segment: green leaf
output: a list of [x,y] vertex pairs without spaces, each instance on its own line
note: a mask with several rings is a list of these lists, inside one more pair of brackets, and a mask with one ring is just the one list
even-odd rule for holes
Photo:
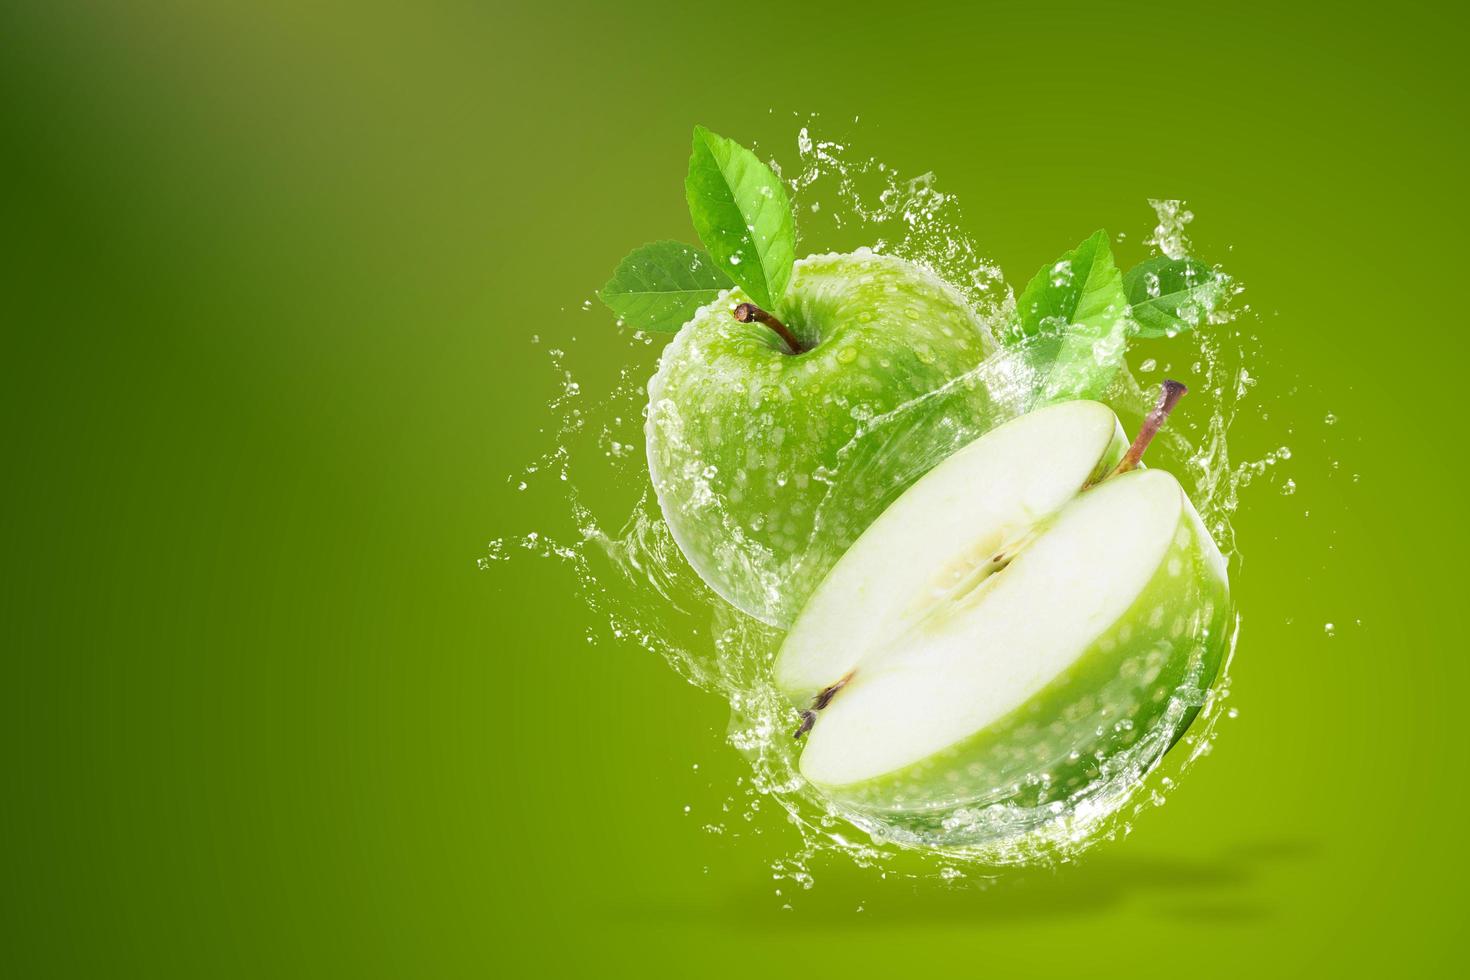
[[1020,320],[1016,333],[1026,343],[1031,363],[1045,375],[1044,393],[1049,400],[1098,397],[1107,389],[1123,362],[1130,325],[1122,278],[1114,262],[1106,233],[1100,230],[1076,247],[1036,273],[1017,301]]
[[780,302],[790,279],[795,257],[794,217],[785,187],[768,166],[745,147],[696,126],[686,182],[686,195],[693,223],[700,238],[719,265],[757,305],[773,308]]
[[1175,336],[1199,324],[1217,309],[1227,294],[1229,278],[1197,260],[1187,257],[1176,259],[1161,254],[1137,265],[1124,277],[1124,285],[1140,337]]
[[677,332],[699,308],[714,300],[722,289],[728,289],[733,285],[708,254],[694,247],[675,241],[660,241],[641,246],[624,258],[598,296],[627,326],[636,329],[659,332]]

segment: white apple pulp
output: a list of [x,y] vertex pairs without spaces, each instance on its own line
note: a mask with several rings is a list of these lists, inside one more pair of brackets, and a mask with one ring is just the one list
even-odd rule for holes
[[776,683],[799,704],[846,677],[817,719],[800,759],[801,773],[831,797],[862,809],[915,816],[910,826],[925,826],[924,814],[1000,803],[1036,807],[1064,798],[1095,779],[1106,760],[1166,723],[1170,730],[1154,740],[1160,755],[1190,721],[1199,703],[1179,707],[1180,688],[1201,692],[1214,676],[1224,644],[1228,601],[1224,561],[1175,478],[1161,471],[1141,470],[1104,479],[1125,447],[1112,410],[1093,402],[1068,402],[1031,413],[994,430],[932,471],[883,513],[832,570],[792,629],[776,663]]

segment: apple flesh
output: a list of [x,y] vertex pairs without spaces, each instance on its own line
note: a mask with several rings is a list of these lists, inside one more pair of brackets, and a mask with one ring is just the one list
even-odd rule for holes
[[776,683],[795,701],[821,704],[799,762],[802,774],[831,798],[915,828],[932,827],[937,814],[1000,803],[1034,807],[1061,800],[1092,782],[1106,760],[1168,725],[1157,751],[1166,749],[1197,713],[1199,700],[1180,707],[1179,690],[1205,691],[1217,671],[1226,640],[1229,601],[1224,560],[1178,482],[1162,470],[1136,470],[1109,476],[1125,452],[1120,427],[1110,408],[1079,400],[1050,406],[1002,425],[929,473],[891,506],[837,563],[789,634],[775,665]]
[[920,450],[926,425],[946,425],[957,431],[982,432],[990,405],[982,388],[957,390],[908,412],[903,433],[876,428],[868,423],[973,371],[995,347],[988,331],[959,293],[928,271],[898,258],[861,250],[854,253],[813,256],[797,262],[789,288],[775,315],[801,343],[796,353],[778,333],[759,322],[741,322],[732,314],[747,298],[736,288],[700,310],[667,346],[650,384],[646,429],[649,468],[660,507],[676,542],[700,577],[727,601],[766,623],[788,626],[828,570],[865,528],[933,461]]

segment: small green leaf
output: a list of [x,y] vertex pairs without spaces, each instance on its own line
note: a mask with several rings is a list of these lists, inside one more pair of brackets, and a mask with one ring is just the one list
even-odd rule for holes
[[1226,296],[1229,278],[1197,260],[1187,257],[1176,259],[1161,254],[1137,265],[1124,277],[1124,285],[1140,337],[1174,336],[1198,325],[1217,309]]
[[659,332],[677,332],[699,308],[714,300],[721,290],[730,288],[732,284],[708,254],[694,247],[675,241],[661,241],[640,246],[624,258],[598,296],[629,328]]
[[1044,393],[1049,400],[1098,397],[1107,389],[1123,362],[1130,323],[1126,315],[1128,304],[1121,277],[1112,256],[1106,232],[1098,231],[1073,250],[1039,271],[1023,291],[1017,302],[1020,320],[1016,333],[1028,346],[1031,363],[1045,375]]
[[773,308],[780,302],[791,276],[795,252],[794,218],[785,187],[768,166],[745,147],[696,126],[686,182],[686,195],[693,223],[700,238],[725,273],[738,284],[756,304]]

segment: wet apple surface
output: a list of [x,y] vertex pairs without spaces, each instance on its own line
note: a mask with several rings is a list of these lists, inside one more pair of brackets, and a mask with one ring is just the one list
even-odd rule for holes
[[[841,553],[921,471],[903,463],[903,448],[866,423],[972,372],[996,345],[956,291],[918,265],[863,249],[853,254],[814,256],[797,263],[785,300],[773,313],[802,344],[797,354],[776,331],[759,322],[741,322],[733,313],[748,300],[735,289],[699,311],[666,349],[649,387],[647,430],[649,469],[663,514],[686,557],[708,584],[733,605],[767,623],[787,625]],[[982,426],[990,406],[985,389],[973,386],[934,402],[933,420]],[[884,465],[842,465],[854,455],[884,459]],[[832,486],[839,468],[844,474],[841,487]]]

